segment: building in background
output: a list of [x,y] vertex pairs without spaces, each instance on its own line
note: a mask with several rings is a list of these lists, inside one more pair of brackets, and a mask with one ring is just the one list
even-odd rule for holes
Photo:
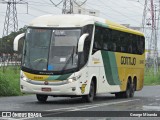
[[[95,16],[99,17],[100,13],[100,11],[99,10],[91,9],[86,9],[86,5],[79,1],[78,3],[77,1],[77,4],[73,2],[73,13],[76,14],[81,14],[88,15]],[[83,4],[83,6],[80,5]]]

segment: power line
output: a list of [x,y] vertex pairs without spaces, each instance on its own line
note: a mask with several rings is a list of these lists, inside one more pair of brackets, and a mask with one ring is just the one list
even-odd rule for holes
[[108,6],[103,2],[101,0],[97,0],[107,7],[119,14],[126,17],[131,20],[135,22],[135,21],[140,22],[138,21],[136,20],[138,19],[133,19],[132,17],[132,19],[128,16],[112,8]]
[[[115,19],[113,17],[108,14],[105,13],[107,12],[101,12],[103,16],[104,15],[107,16],[113,19]],[[87,6],[93,9],[96,9],[92,7],[94,6],[86,5]]]
[[51,14],[51,12],[46,11],[33,7],[30,5],[28,7],[37,11],[42,11],[40,12]]
[[74,13],[73,8],[73,4],[75,4],[80,7],[86,3],[88,1],[86,0],[84,1],[80,3],[82,4],[77,3],[77,1],[73,0],[62,0],[58,3],[57,4],[55,3],[51,0],[49,1],[56,7],[60,5],[62,3],[63,3],[62,14],[70,14]]
[[7,1],[2,1],[1,3],[3,4],[7,4],[7,7],[5,19],[3,33],[3,37],[8,35],[12,32],[16,32],[18,29],[18,25],[17,12],[16,5],[19,4],[26,4],[28,3],[21,0],[19,1],[13,0],[9,0]]
[[[110,0],[108,0],[112,2],[110,3],[113,3],[119,6],[120,5],[116,3],[118,2],[116,2],[112,0],[113,1]],[[127,11],[129,11],[134,12],[130,10],[123,7],[120,7],[123,9]],[[138,12],[141,16],[142,16],[142,14]],[[140,7],[142,10],[144,9]],[[129,8],[131,8],[130,6]],[[133,4],[132,3],[132,5],[133,5]],[[135,7],[134,6],[134,8],[135,8]],[[137,15],[137,12],[136,13]]]

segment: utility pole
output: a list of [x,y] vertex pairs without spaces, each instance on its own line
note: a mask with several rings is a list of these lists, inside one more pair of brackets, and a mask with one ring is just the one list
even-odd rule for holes
[[7,7],[5,19],[3,31],[3,35],[2,37],[9,35],[11,32],[16,32],[18,29],[18,25],[17,12],[16,5],[19,4],[27,4],[29,3],[22,1],[24,0],[17,0],[19,1],[15,0],[11,0],[5,1],[7,0],[2,0],[2,2],[0,2],[0,3],[5,4],[7,4]]
[[[24,0],[1,0],[0,3],[3,4],[7,4],[7,8],[6,13],[4,24],[3,33],[1,43],[1,48],[3,48],[2,54],[6,51],[7,47],[7,40],[4,41],[4,37],[9,35],[10,33],[18,31],[18,25],[17,12],[16,5],[19,4],[27,4],[28,6],[28,3],[23,1]],[[4,72],[5,64],[5,60],[3,60],[4,65],[3,66],[3,70]],[[3,55],[2,56],[3,58]]]
[[75,0],[62,0],[57,4],[56,4],[51,0],[50,0],[53,5],[57,7],[59,5],[62,3],[63,3],[62,14],[73,14],[74,13],[73,8],[73,4],[75,4],[79,6],[79,7],[86,3],[87,0],[86,0],[80,3],[82,4],[80,4]]
[[148,49],[147,62],[148,66],[153,66],[154,68],[154,74],[157,74],[158,70],[158,50],[157,45],[158,39],[159,27],[160,7],[160,0],[145,0],[144,9],[143,13],[142,24],[143,32],[144,32],[148,42]]
[[62,14],[72,14],[73,12],[73,0],[64,0],[63,3]]

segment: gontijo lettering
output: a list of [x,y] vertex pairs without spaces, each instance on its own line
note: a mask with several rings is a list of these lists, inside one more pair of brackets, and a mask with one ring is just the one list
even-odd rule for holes
[[121,64],[124,65],[136,65],[136,58],[134,57],[121,56]]

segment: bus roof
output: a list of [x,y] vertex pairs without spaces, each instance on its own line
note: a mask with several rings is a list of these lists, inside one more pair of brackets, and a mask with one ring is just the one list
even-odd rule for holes
[[122,31],[135,34],[139,35],[144,36],[143,33],[140,32],[135,30],[130,29],[124,26],[110,21],[99,17],[91,16],[87,15],[73,14],[64,14],[62,15],[45,15],[38,17],[34,19],[30,22],[29,26],[36,27],[80,27],[90,24],[97,24],[104,27],[110,28],[116,30]]

